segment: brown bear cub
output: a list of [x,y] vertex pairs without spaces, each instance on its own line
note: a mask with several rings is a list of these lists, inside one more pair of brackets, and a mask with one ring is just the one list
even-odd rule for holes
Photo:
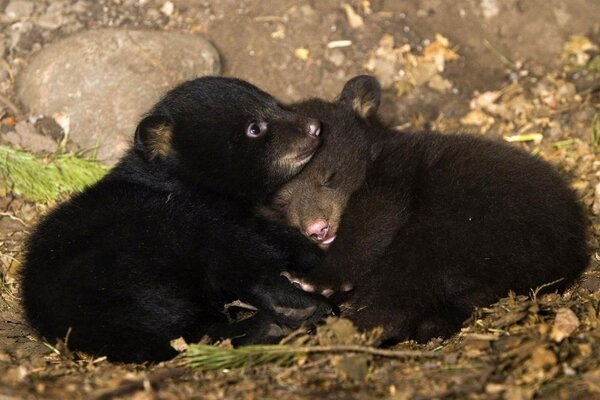
[[[254,207],[300,171],[314,154],[321,142],[319,122],[282,108],[273,97],[246,82],[232,78],[204,77],[182,84],[165,95],[139,124],[132,149],[106,177],[56,208],[38,224],[28,241],[26,258],[22,271],[23,300],[28,322],[47,340],[67,337],[70,349],[108,357],[112,361],[156,361],[168,359],[176,354],[168,342],[181,336],[192,343],[207,335],[214,339],[233,338],[235,344],[276,342],[287,331],[323,318],[332,309],[323,297],[297,288],[281,275],[282,270],[301,271],[318,265],[322,251],[294,229],[255,217]],[[258,311],[252,317],[233,323],[223,311],[225,305],[238,300],[253,305]]]
[[548,283],[547,290],[563,290],[576,279],[588,264],[585,218],[574,194],[550,165],[515,148],[473,136],[397,132],[383,126],[375,116],[380,100],[380,86],[373,77],[360,76],[348,81],[337,101],[310,100],[296,105],[294,110],[322,122],[324,144],[304,170],[276,193],[265,213],[288,223],[328,250],[325,259],[314,271],[304,274],[289,272],[283,274],[304,289],[329,295],[336,304],[344,301],[348,307],[341,313],[363,329],[382,326],[385,332],[382,341],[390,343],[409,338],[422,341],[456,332],[476,306],[489,305],[512,291],[524,293]]

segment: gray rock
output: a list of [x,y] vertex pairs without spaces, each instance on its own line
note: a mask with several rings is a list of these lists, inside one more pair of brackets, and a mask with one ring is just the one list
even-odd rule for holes
[[27,1],[13,0],[6,6],[5,13],[6,16],[9,20],[14,21],[29,17],[33,14],[34,8],[34,3],[31,1]]
[[18,78],[17,85],[17,96],[33,115],[65,115],[69,120],[68,137],[83,149],[98,146],[98,159],[110,165],[114,164],[130,145],[135,127],[140,118],[160,97],[165,91],[182,81],[205,75],[218,75],[221,69],[219,55],[213,46],[203,38],[196,35],[171,32],[140,31],[104,29],[83,32],[51,44],[37,54]]

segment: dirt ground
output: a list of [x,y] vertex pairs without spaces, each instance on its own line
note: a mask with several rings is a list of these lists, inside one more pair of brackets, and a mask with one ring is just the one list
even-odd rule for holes
[[[11,130],[17,120],[28,116],[13,96],[14,79],[33,55],[51,41],[83,29],[104,26],[195,32],[210,38],[224,59],[224,74],[247,79],[287,102],[310,96],[335,98],[346,80],[360,73],[374,73],[386,88],[380,116],[394,125],[408,130],[436,129],[445,132],[464,131],[506,140],[552,162],[569,179],[589,213],[592,262],[584,277],[564,295],[509,296],[493,306],[477,310],[458,335],[445,341],[435,340],[423,346],[407,341],[396,348],[434,352],[403,359],[388,359],[363,354],[313,355],[287,366],[268,365],[238,370],[199,372],[178,369],[177,361],[156,366],[112,364],[103,359],[77,357],[64,348],[50,348],[24,325],[19,305],[18,268],[24,236],[52,203],[36,203],[14,195],[0,180],[0,399],[43,398],[95,398],[312,399],[427,399],[434,398],[509,399],[550,398],[573,399],[600,398],[600,269],[597,249],[600,236],[600,79],[600,2],[593,0],[460,0],[453,2],[435,0],[289,1],[235,1],[72,0],[66,1],[37,1],[29,15],[16,21],[0,15],[0,95],[0,135]],[[369,342],[339,321],[328,324],[315,336],[301,338],[303,343],[324,345]],[[0,12],[12,2],[0,0]]]

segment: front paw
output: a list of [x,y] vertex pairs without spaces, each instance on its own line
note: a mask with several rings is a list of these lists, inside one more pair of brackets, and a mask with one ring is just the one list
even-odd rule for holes
[[326,318],[335,314],[334,307],[325,299],[319,295],[300,292],[299,296],[304,297],[300,304],[280,305],[272,307],[272,311],[278,320],[283,325],[295,329],[302,327],[309,328],[315,326]]
[[337,293],[346,293],[353,290],[353,285],[348,282],[338,284],[330,283],[316,282],[307,278],[296,275],[284,270],[281,275],[288,279],[292,284],[306,292],[320,294],[328,298]]

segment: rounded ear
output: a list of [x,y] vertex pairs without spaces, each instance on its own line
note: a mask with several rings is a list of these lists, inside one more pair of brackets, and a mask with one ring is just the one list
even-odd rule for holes
[[159,115],[147,115],[138,125],[135,134],[135,140],[134,144],[135,148],[143,152],[148,160],[167,157],[171,149],[173,129],[171,121],[167,116]]
[[379,83],[374,77],[366,75],[360,75],[353,78],[346,83],[339,97],[339,102],[343,103],[352,108],[357,115],[366,119],[375,115],[379,107],[381,98],[381,87]]

